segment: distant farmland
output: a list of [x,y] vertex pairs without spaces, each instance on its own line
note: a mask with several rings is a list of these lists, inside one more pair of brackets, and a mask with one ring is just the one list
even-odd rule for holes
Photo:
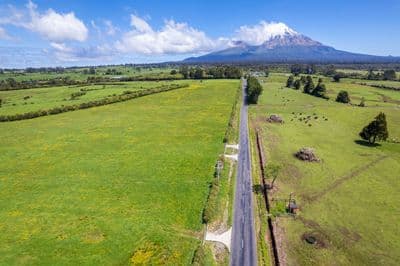
[[[0,158],[1,162],[0,181],[1,188],[0,215],[0,264],[20,264],[38,265],[65,264],[80,265],[141,263],[146,264],[167,264],[174,265],[189,264],[202,236],[202,212],[208,192],[208,184],[213,178],[214,164],[223,148],[223,139],[238,86],[239,80],[209,80],[203,81],[184,81],[189,87],[108,105],[27,120],[0,123]],[[68,103],[71,93],[80,88],[54,88],[0,92],[6,102],[0,110],[4,115],[33,109],[57,106],[66,98]],[[82,101],[131,89],[153,86],[149,83],[130,83],[120,86],[90,87],[97,90],[90,91],[75,101]],[[23,96],[32,96],[24,101]]]

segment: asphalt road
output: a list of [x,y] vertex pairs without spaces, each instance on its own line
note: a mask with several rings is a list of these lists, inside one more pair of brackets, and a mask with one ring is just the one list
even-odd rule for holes
[[[232,235],[230,264],[236,266],[240,266],[257,265],[257,251],[254,220],[253,217],[252,192],[251,163],[249,142],[248,119],[248,108],[245,102],[245,97],[243,97],[243,102],[240,117],[240,126],[239,149],[237,175],[236,180],[236,187],[234,205],[234,211]],[[245,95],[246,80],[243,80],[243,95]]]

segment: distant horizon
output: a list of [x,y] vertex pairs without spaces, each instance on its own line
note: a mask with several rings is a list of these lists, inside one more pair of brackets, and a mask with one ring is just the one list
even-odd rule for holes
[[[394,44],[400,43],[400,30],[393,25],[400,25],[400,18],[396,15],[400,10],[400,3],[393,0],[386,0],[379,3],[366,3],[359,1],[348,3],[341,0],[331,4],[318,2],[314,0],[304,1],[300,7],[285,1],[269,1],[265,3],[238,1],[233,4],[228,1],[193,1],[190,6],[181,4],[177,1],[158,3],[154,1],[139,1],[129,4],[119,0],[113,2],[111,6],[97,4],[93,1],[60,3],[40,0],[34,1],[7,1],[0,1],[0,68],[10,68],[105,65],[120,64],[146,64],[179,61],[189,57],[201,55],[231,47],[235,41],[242,41],[254,45],[258,45],[283,30],[297,32],[336,49],[356,53],[381,56],[400,56],[400,47]],[[304,19],[309,12],[309,19]]]

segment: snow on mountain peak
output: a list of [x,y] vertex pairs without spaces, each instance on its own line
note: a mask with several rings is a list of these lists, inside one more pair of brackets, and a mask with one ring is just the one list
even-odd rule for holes
[[300,34],[289,27],[284,23],[280,22],[270,22],[263,21],[253,26],[241,26],[236,32],[234,39],[243,41],[251,45],[260,45],[267,41],[268,41],[278,36],[295,36]]

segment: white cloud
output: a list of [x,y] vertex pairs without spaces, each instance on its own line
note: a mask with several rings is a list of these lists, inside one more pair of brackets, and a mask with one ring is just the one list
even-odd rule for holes
[[6,40],[12,40],[12,37],[9,35],[8,34],[4,28],[0,27],[0,41],[1,39]]
[[258,24],[249,26],[247,25],[242,26],[236,31],[234,39],[236,40],[240,40],[252,45],[259,45],[272,38],[279,35],[289,34],[292,35],[298,34],[297,32],[290,28],[285,24],[281,22],[272,22],[260,21]]
[[83,22],[75,16],[76,15],[72,12],[64,14],[55,12],[52,8],[43,13],[37,12],[37,7],[33,2],[29,1],[25,9],[19,10],[12,6],[9,6],[7,16],[2,17],[0,20],[0,24],[10,24],[18,27],[22,27],[34,32],[38,33],[45,38],[51,41],[58,42],[70,40],[84,42],[87,38],[88,34],[88,30]]
[[83,22],[77,18],[73,12],[62,14],[58,13],[51,9],[47,10],[44,14],[41,14],[36,11],[36,5],[30,1],[27,6],[31,17],[31,21],[26,25],[27,28],[35,32],[37,32],[46,38],[52,41],[58,41],[73,40],[82,42],[86,40],[88,34],[88,30]]
[[112,36],[114,36],[118,30],[118,28],[114,26],[112,22],[109,20],[105,20],[104,22],[106,29],[106,34]]
[[102,45],[87,47],[75,47],[69,46],[64,43],[51,42],[50,44],[53,49],[53,53],[56,58],[61,61],[70,62],[74,62],[84,60],[95,60],[99,59],[110,60],[115,54],[110,46],[106,45]]
[[153,31],[149,24],[143,19],[135,15],[131,15],[131,26],[139,32],[144,33],[153,32]]
[[215,48],[217,44],[217,42],[207,37],[205,33],[189,26],[187,23],[178,23],[173,20],[166,20],[163,27],[159,30],[155,30],[143,19],[135,15],[131,15],[131,22],[132,30],[124,34],[121,40],[116,42],[116,48],[122,52],[130,52],[142,54],[172,54],[195,53],[209,51]]

